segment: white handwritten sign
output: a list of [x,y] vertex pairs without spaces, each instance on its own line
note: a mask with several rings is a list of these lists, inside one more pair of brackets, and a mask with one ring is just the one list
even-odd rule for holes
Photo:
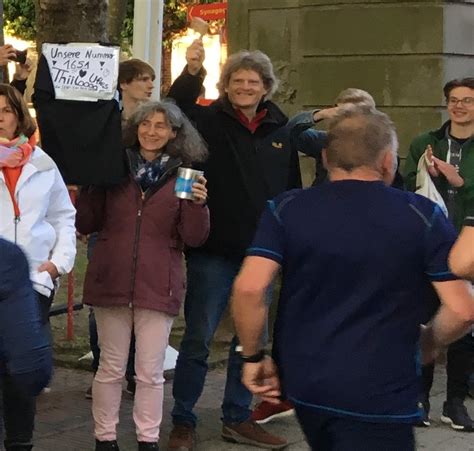
[[47,61],[55,91],[56,99],[90,101],[109,100],[114,97],[117,86],[119,59],[119,48],[88,43],[55,44],[45,43],[42,47],[42,51]]

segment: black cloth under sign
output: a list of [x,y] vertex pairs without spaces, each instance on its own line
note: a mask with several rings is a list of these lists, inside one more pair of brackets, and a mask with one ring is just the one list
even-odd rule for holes
[[109,185],[119,183],[127,174],[126,162],[121,133],[121,115],[118,102],[114,100],[92,102],[55,99],[55,93],[47,61],[44,56],[40,57],[34,88],[33,102],[37,113],[37,120],[41,137],[41,145],[44,151],[54,159],[64,179],[67,184],[88,185]]

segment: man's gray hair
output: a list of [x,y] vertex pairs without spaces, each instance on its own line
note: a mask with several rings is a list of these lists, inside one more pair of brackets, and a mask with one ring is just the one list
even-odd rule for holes
[[207,146],[204,140],[199,133],[193,126],[178,106],[170,101],[149,101],[141,103],[128,120],[124,132],[124,141],[126,146],[131,147],[138,144],[138,126],[151,115],[155,113],[162,113],[169,126],[177,133],[175,139],[170,139],[166,147],[166,153],[173,157],[179,157],[186,164],[190,164],[204,161],[208,155]]
[[364,105],[371,108],[376,108],[375,101],[371,94],[364,90],[356,88],[347,88],[339,93],[335,100],[335,105],[342,104],[351,104]]
[[340,112],[329,122],[326,150],[326,156],[327,162],[330,167],[342,169],[349,172],[362,167],[376,168],[381,158],[386,151],[391,151],[396,155],[398,148],[398,141],[395,126],[388,115],[375,109],[360,105],[347,105],[340,108]]
[[222,69],[220,78],[217,87],[221,97],[225,96],[225,89],[228,87],[231,75],[236,72],[242,69],[247,70],[252,70],[259,74],[267,91],[264,99],[269,99],[276,91],[278,87],[278,80],[274,72],[273,65],[269,57],[264,53],[258,50],[252,51],[242,50],[229,56]]

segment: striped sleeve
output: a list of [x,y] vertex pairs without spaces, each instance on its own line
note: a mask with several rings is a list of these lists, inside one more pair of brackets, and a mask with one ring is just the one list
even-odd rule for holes
[[247,256],[257,256],[269,259],[281,264],[284,258],[284,229],[280,218],[277,213],[274,201],[269,201],[262,215],[255,237],[251,246],[247,251]]

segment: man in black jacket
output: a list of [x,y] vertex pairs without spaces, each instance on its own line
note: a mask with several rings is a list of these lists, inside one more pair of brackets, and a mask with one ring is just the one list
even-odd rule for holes
[[[202,67],[204,56],[203,44],[196,40],[187,52],[188,65],[172,86],[169,94],[188,115],[208,144],[210,157],[203,168],[208,182],[211,228],[209,238],[203,247],[187,252],[187,277],[188,285],[185,307],[186,330],[181,345],[174,378],[173,393],[175,404],[172,412],[174,427],[170,437],[169,450],[193,450],[196,419],[193,409],[202,392],[206,374],[210,343],[229,300],[231,286],[253,237],[261,213],[267,200],[286,190],[301,186],[298,156],[292,142],[297,133],[312,125],[299,123],[287,128],[287,118],[274,102],[268,100],[278,87],[270,58],[260,51],[242,51],[229,57],[223,68],[219,84],[220,98],[206,108],[195,104],[202,88],[205,71]],[[222,405],[223,417],[222,437],[229,441],[276,449],[286,446],[286,440],[268,433],[252,420],[249,406],[253,395],[240,382],[241,358],[237,350],[235,337],[230,350],[224,400]]]
[[[30,280],[28,264],[26,258],[18,246],[4,240],[0,239],[0,371],[0,384],[8,390],[3,390],[4,396],[14,398],[17,393],[35,396],[46,386],[50,378],[52,369],[52,353],[50,344],[41,322],[38,302]],[[10,423],[6,434],[14,434],[15,440],[7,435],[5,442],[6,451],[24,451],[32,449],[31,436],[25,436],[23,442],[24,423],[33,422],[34,418],[23,417],[19,421],[19,412],[9,412]],[[0,405],[4,405],[8,409],[16,409],[16,403],[6,400],[1,400]],[[3,412],[1,412],[0,422],[3,423]],[[0,425],[0,439],[2,429]]]

